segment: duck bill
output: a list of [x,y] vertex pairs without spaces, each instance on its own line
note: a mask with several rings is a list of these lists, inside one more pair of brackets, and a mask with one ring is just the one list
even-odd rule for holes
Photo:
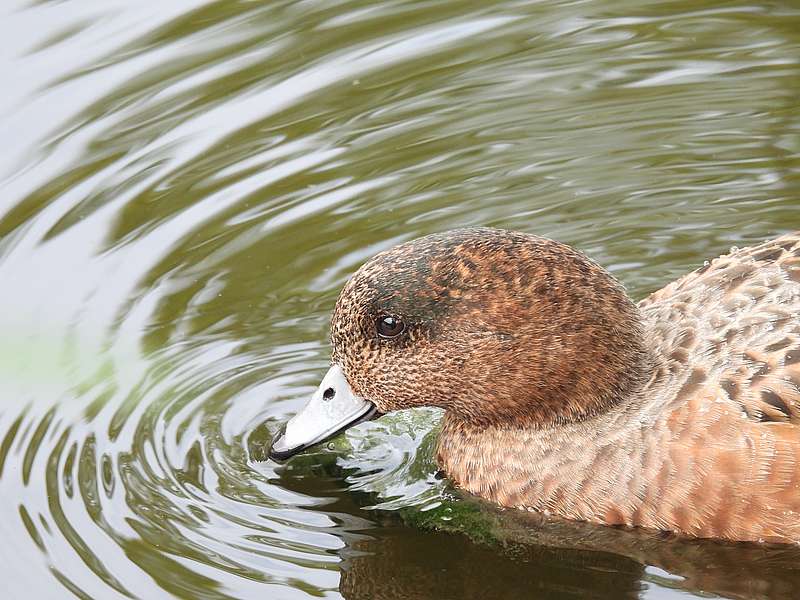
[[288,422],[273,440],[269,453],[270,458],[280,463],[310,447],[322,442],[359,423],[376,418],[380,415],[375,405],[354,394],[339,365],[335,363],[329,370],[308,403],[293,417]]

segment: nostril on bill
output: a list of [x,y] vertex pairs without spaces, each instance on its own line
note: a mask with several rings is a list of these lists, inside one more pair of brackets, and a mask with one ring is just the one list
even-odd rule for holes
[[336,392],[335,392],[334,388],[330,387],[323,392],[323,400],[328,401],[334,398]]

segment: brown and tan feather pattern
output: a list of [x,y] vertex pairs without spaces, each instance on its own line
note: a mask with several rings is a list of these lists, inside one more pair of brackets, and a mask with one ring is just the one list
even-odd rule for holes
[[[382,412],[424,404],[446,409],[438,450],[439,464],[456,486],[498,504],[598,523],[668,530],[692,536],[755,541],[800,542],[800,235],[792,234],[717,258],[635,305],[606,271],[572,248],[544,238],[492,229],[467,229],[430,236],[397,247],[372,259],[345,285],[332,319],[333,360],[341,365],[354,392],[375,403]],[[389,314],[405,322],[404,334],[390,341],[374,335],[375,318]]]
[[567,518],[678,531],[691,536],[777,542],[800,541],[800,264],[800,237],[795,234],[723,256],[655,293],[639,304],[654,354],[663,359],[649,382],[635,397],[594,419],[550,429],[520,429],[512,435],[502,428],[476,431],[454,420],[446,419],[439,455],[446,471],[465,489],[503,505],[554,513]]

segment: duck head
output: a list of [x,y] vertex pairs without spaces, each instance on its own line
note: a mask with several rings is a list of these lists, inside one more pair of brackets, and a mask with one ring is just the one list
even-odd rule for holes
[[590,259],[564,244],[528,234],[488,228],[469,228],[426,236],[378,254],[361,267],[345,285],[337,301],[331,320],[332,365],[312,398],[275,439],[269,455],[276,460],[285,459],[357,423],[396,410],[424,406],[443,407],[448,417],[476,427],[546,427],[585,419],[602,412],[637,389],[648,376],[648,355],[639,311],[617,280]]

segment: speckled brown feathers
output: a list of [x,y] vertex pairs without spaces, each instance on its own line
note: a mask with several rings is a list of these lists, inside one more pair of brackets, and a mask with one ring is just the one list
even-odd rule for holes
[[[524,508],[600,523],[639,526],[735,540],[800,541],[800,235],[790,235],[719,258],[634,305],[613,278],[583,255],[559,243],[532,236],[490,229],[471,229],[429,236],[377,256],[358,271],[342,292],[331,323],[335,360],[341,363],[352,388],[385,411],[425,404],[446,408],[438,455],[440,465],[457,486],[504,506]],[[395,314],[406,321],[405,333],[389,341],[375,335],[375,318]]]
[[[535,236],[479,227],[424,237],[377,255],[357,272],[341,293],[332,320],[333,359],[340,362],[354,391],[376,403],[382,411],[425,405],[443,407],[457,417],[477,426],[535,427],[573,421],[596,415],[642,386],[651,367],[640,323],[640,313],[617,282],[588,258],[563,244]],[[380,339],[375,330],[375,321],[383,315],[397,316],[407,324],[405,334],[393,340]]]

